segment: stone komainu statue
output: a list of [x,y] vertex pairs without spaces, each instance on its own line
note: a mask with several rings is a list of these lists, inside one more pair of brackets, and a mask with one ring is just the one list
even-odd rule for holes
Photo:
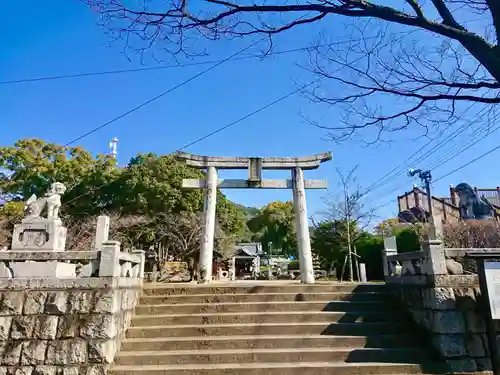
[[493,219],[495,211],[491,204],[483,197],[480,199],[474,190],[471,186],[465,183],[461,183],[456,186],[454,190],[458,194],[459,198],[459,210],[461,219],[465,220],[470,219],[480,220],[487,219]]
[[43,195],[45,196],[39,198],[34,194],[29,198],[25,205],[24,214],[25,212],[25,218],[32,219],[36,219],[41,217],[42,212],[45,207],[47,207],[47,219],[59,219],[59,212],[61,205],[61,197],[66,191],[65,185],[59,182],[52,183],[50,189]]

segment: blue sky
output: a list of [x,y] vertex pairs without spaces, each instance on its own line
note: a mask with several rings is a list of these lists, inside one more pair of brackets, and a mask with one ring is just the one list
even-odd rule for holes
[[[162,154],[169,153],[199,137],[233,121],[294,90],[313,77],[298,66],[307,59],[307,52],[271,56],[263,60],[253,59],[228,62],[153,103],[78,142],[93,153],[108,153],[108,143],[114,135],[119,138],[119,162],[124,165],[135,153],[152,151]],[[207,66],[186,67],[143,72],[16,84],[0,85],[0,145],[9,145],[19,138],[36,137],[64,144],[207,68]],[[4,2],[0,27],[1,46],[0,81],[161,65],[147,54],[142,62],[137,55],[125,56],[122,43],[110,44],[110,39],[97,24],[97,16],[77,1],[58,0],[44,3],[28,0],[21,7],[14,1]],[[193,153],[209,155],[256,156],[299,156],[332,150],[335,158],[317,170],[305,172],[308,178],[328,178],[333,196],[339,196],[337,167],[346,172],[358,163],[357,184],[367,187],[404,161],[428,140],[420,138],[415,140],[416,133],[410,130],[396,135],[391,143],[368,147],[353,141],[336,144],[327,139],[325,132],[306,123],[300,113],[316,111],[326,123],[337,123],[342,113],[338,108],[321,109],[308,102],[307,98],[297,94],[186,150]],[[493,154],[436,183],[434,189],[436,195],[447,195],[448,185],[464,181],[479,187],[494,187],[498,185],[498,171],[495,166],[500,153]],[[345,38],[343,19],[332,18],[314,27],[304,27],[279,36],[274,41],[276,50],[306,47],[320,31],[341,39]],[[402,173],[367,196],[365,204],[371,208],[392,201],[377,212],[382,217],[391,217],[397,210],[396,195],[411,189],[412,182]],[[291,191],[232,190],[226,192],[230,199],[245,205],[260,207],[274,200],[291,199]],[[414,167],[429,168],[436,159],[461,148],[480,124],[473,121],[476,110],[471,110],[463,121],[471,121],[468,131],[445,143],[443,148]],[[498,143],[498,135],[493,135],[432,172],[436,178],[465,163]],[[210,60],[224,58],[252,43],[249,39],[213,43],[201,42],[211,53]],[[320,212],[323,208],[324,191],[309,191],[309,214]],[[221,173],[224,178],[245,178],[245,171]],[[286,177],[283,173],[268,172],[267,178]],[[259,51],[255,46],[250,53]]]

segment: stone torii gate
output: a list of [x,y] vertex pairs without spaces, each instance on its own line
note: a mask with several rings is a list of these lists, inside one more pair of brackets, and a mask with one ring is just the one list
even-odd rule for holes
[[[217,188],[228,189],[254,188],[269,189],[293,189],[293,195],[296,217],[297,239],[302,283],[314,283],[314,276],[306,202],[305,189],[327,189],[327,180],[305,180],[303,170],[317,169],[321,163],[332,159],[332,152],[327,152],[305,157],[224,157],[202,156],[178,151],[175,156],[193,167],[207,170],[206,179],[183,179],[182,188],[205,189],[204,214],[204,221],[198,269],[198,283],[211,283],[216,213],[216,204]],[[217,169],[248,169],[248,179],[218,179]],[[262,169],[275,170],[291,170],[291,180],[280,180],[262,179]]]

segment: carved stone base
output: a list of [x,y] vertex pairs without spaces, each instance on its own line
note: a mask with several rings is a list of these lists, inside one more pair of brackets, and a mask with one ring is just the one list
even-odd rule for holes
[[18,278],[76,278],[76,264],[64,263],[56,261],[45,262],[29,261],[23,262],[10,262],[9,267],[12,271],[13,277]]
[[25,220],[20,224],[15,225],[13,233],[12,244],[11,250],[25,250],[32,251],[36,250],[51,251],[65,251],[66,235],[67,230],[62,224],[61,220],[58,219],[52,220],[41,218]]

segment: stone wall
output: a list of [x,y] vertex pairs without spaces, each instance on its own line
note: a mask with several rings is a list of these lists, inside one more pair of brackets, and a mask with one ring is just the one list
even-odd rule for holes
[[425,331],[434,351],[447,365],[449,371],[456,372],[490,371],[492,368],[487,338],[485,321],[481,312],[481,295],[478,284],[461,284],[455,276],[450,276],[446,279],[442,277],[438,285],[398,285],[394,290],[402,303],[408,310],[416,324]]
[[63,279],[12,279],[0,281],[0,374],[25,375],[92,375],[104,374],[120,346],[121,338],[128,327],[142,287],[142,280],[137,278],[97,277],[99,278]]
[[485,302],[480,292],[478,275],[470,272],[458,260],[464,256],[467,251],[487,251],[487,249],[445,249],[440,240],[429,240],[422,242],[422,250],[415,252],[397,252],[395,238],[385,238],[384,269],[385,279],[399,299],[403,307],[407,309],[414,321],[425,333],[435,353],[446,364],[450,372],[492,371],[492,367],[484,311]]

